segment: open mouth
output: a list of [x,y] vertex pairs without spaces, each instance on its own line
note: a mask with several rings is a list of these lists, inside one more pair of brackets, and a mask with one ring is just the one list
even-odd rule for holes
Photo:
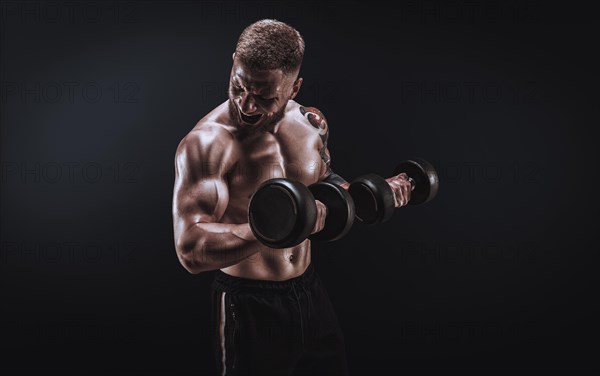
[[262,116],[262,114],[252,115],[246,115],[242,112],[240,110],[240,116],[243,122],[250,125],[254,125],[255,124],[259,121]]

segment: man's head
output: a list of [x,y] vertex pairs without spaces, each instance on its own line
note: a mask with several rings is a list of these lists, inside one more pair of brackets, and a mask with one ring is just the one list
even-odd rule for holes
[[240,36],[234,53],[229,88],[229,107],[232,118],[239,125],[248,127],[263,128],[281,119],[284,113],[287,102],[295,97],[303,81],[298,76],[304,52],[304,41],[299,32],[290,26],[280,21],[266,19],[253,23],[244,30]]

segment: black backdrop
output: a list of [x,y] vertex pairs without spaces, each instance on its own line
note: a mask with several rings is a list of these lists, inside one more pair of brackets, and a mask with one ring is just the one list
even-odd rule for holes
[[352,375],[383,374],[595,374],[598,370],[597,226],[598,200],[595,196],[598,152],[592,130],[597,127],[598,71],[595,11],[567,1],[553,7],[541,2],[407,2],[392,8],[388,3],[262,2],[86,2],[2,1],[1,56],[1,228],[2,374],[210,374],[214,372],[208,338],[208,288],[213,274],[190,275],[179,265],[173,245],[171,206],[174,173],[173,158],[178,142],[202,116],[224,100],[234,42],[244,27],[259,18],[277,18],[297,27],[307,40],[302,89],[297,101],[320,108],[328,118],[334,171],[348,179],[369,171],[388,176],[398,160],[418,156],[430,160],[439,170],[442,185],[437,199],[423,206],[400,209],[391,221],[373,229],[360,225],[336,243],[314,244],[313,260],[328,288],[346,336]]

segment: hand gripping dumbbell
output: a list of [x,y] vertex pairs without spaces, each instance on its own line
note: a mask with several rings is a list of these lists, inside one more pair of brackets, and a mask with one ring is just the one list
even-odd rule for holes
[[[297,181],[284,178],[276,178],[265,181],[261,184],[250,198],[248,213],[248,220],[252,231],[256,238],[264,244],[273,248],[288,248],[299,244],[306,239],[321,241],[332,241],[341,238],[349,231],[353,224],[355,216],[353,199],[347,191],[341,187],[327,182],[320,182],[307,186]],[[317,219],[317,211],[316,200],[320,201],[326,206],[327,210],[324,227],[321,231],[311,234]]]
[[[352,197],[355,204],[356,217],[362,222],[368,225],[374,225],[385,222],[390,219],[395,210],[394,194],[388,182],[383,177],[372,173],[363,175],[352,181],[348,188],[348,191]],[[433,166],[428,162],[422,159],[413,159],[404,161],[398,164],[393,173],[394,176],[404,172],[407,176],[412,185],[410,199],[408,204],[413,205],[418,205],[428,202],[436,196],[439,186],[439,181],[438,176]]]

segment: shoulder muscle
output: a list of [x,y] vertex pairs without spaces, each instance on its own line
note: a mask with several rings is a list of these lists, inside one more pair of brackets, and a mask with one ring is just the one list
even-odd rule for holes
[[319,135],[322,142],[319,151],[321,157],[326,164],[329,164],[329,155],[327,151],[327,145],[329,134],[329,128],[325,117],[322,112],[318,109],[314,107],[308,107],[300,106],[299,111],[309,124],[317,130]]
[[218,220],[224,212],[228,202],[228,188],[224,176],[233,164],[234,146],[232,135],[223,128],[216,126],[207,126],[191,132],[180,142],[176,152],[175,165],[174,214],[189,224],[199,222],[212,222]]
[[210,167],[213,173],[217,171],[221,173],[226,172],[227,168],[233,161],[233,136],[226,130],[221,127],[207,124],[207,125],[191,132],[185,136],[178,146],[175,158],[175,165],[177,173],[185,172],[187,178],[192,180],[203,179],[207,178],[205,168]]

